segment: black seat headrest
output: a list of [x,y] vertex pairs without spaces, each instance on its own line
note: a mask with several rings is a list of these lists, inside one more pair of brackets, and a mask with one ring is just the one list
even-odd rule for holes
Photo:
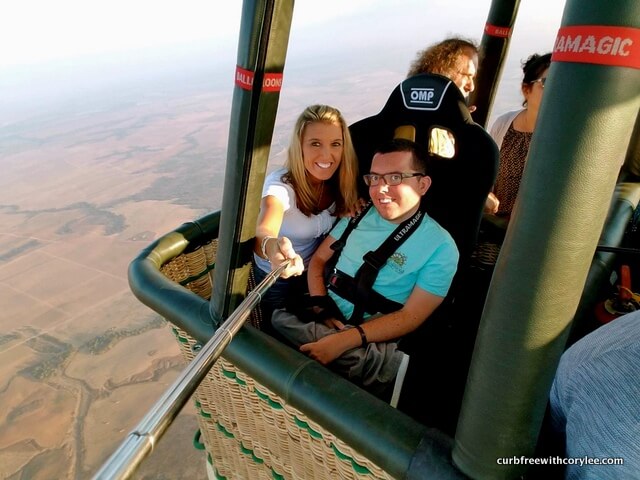
[[[360,175],[368,173],[375,150],[381,144],[399,136],[410,139],[429,148],[434,128],[444,131],[453,139],[448,158],[439,155],[430,148],[431,155],[428,174],[432,177],[432,186],[424,197],[426,212],[450,232],[457,244],[463,261],[471,252],[475,243],[485,200],[496,178],[498,161],[498,148],[494,141],[484,129],[473,121],[460,91],[452,81],[443,76],[422,74],[406,79],[395,88],[380,113],[357,122],[349,127],[359,162]],[[368,198],[368,190],[362,181],[359,185],[362,197]]]

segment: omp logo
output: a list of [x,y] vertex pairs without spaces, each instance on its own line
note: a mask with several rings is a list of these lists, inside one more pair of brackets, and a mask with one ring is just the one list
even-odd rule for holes
[[552,61],[585,63],[640,68],[640,29],[627,27],[605,26],[572,26],[559,29],[553,50]]
[[407,79],[401,83],[401,90],[402,100],[405,108],[412,110],[434,111],[439,109],[447,90],[453,83],[449,80],[422,75],[418,75]]
[[410,96],[411,102],[416,103],[432,105],[434,101],[435,93],[434,88],[410,88]]

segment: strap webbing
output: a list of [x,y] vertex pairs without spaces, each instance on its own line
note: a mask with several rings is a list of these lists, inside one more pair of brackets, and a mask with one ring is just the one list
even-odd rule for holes
[[371,207],[372,203],[370,200],[358,216],[352,217],[340,238],[330,245],[334,253],[325,265],[324,276],[328,288],[355,305],[349,323],[360,324],[369,304],[375,296],[372,288],[379,271],[388,259],[415,230],[425,216],[422,207],[410,218],[398,226],[386,240],[380,245],[376,251],[369,251],[363,257],[363,263],[353,279],[343,274],[351,284],[345,288],[329,283],[330,276],[336,273],[336,265],[349,236]]
[[[337,269],[336,268],[329,278],[327,287],[332,291],[344,299],[355,305],[357,300],[357,285],[354,278]],[[384,314],[393,312],[398,310],[404,306],[400,303],[390,300],[372,289],[367,293],[367,300],[364,304],[365,312],[371,314],[382,313]]]
[[334,272],[337,262],[346,243],[348,237],[368,211],[372,205],[372,201],[370,200],[358,214],[350,219],[340,238],[333,243],[330,247],[334,252],[331,258],[326,262],[323,273],[325,281],[327,281],[330,275]]
[[369,251],[363,257],[364,262],[355,274],[356,290],[356,300],[353,313],[350,318],[349,322],[356,325],[362,323],[363,318],[366,308],[367,298],[371,291],[380,269],[384,266],[389,257],[405,242],[420,224],[425,214],[421,207],[411,218],[406,220],[396,228],[392,234],[380,245],[376,251]]

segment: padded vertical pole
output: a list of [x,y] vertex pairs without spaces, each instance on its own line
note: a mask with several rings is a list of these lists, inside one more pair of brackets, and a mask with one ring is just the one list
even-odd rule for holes
[[493,104],[504,62],[507,55],[513,29],[520,3],[520,0],[493,0],[486,23],[480,47],[481,53],[481,59],[476,84],[476,88],[471,97],[471,105],[475,105],[476,109],[472,114],[474,121],[485,127],[485,125]]
[[278,103],[293,11],[293,0],[245,0],[243,7],[231,117],[217,257],[210,308],[213,319],[218,322],[230,314],[243,299],[245,295],[261,192],[267,166]]
[[551,67],[517,202],[487,297],[476,344],[452,454],[454,463],[471,478],[516,479],[528,468],[522,464],[500,465],[497,459],[529,457],[533,455],[547,402],[549,389],[576,309],[640,107],[640,3],[636,0],[619,0],[614,9],[607,0],[568,0],[554,47]]

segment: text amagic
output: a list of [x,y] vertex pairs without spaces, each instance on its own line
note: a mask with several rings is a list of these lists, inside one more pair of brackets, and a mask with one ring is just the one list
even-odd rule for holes
[[587,63],[604,65],[640,68],[640,29],[628,27],[604,26],[592,26],[574,26],[564,27],[559,30],[554,46],[552,57],[552,61],[565,62]]

